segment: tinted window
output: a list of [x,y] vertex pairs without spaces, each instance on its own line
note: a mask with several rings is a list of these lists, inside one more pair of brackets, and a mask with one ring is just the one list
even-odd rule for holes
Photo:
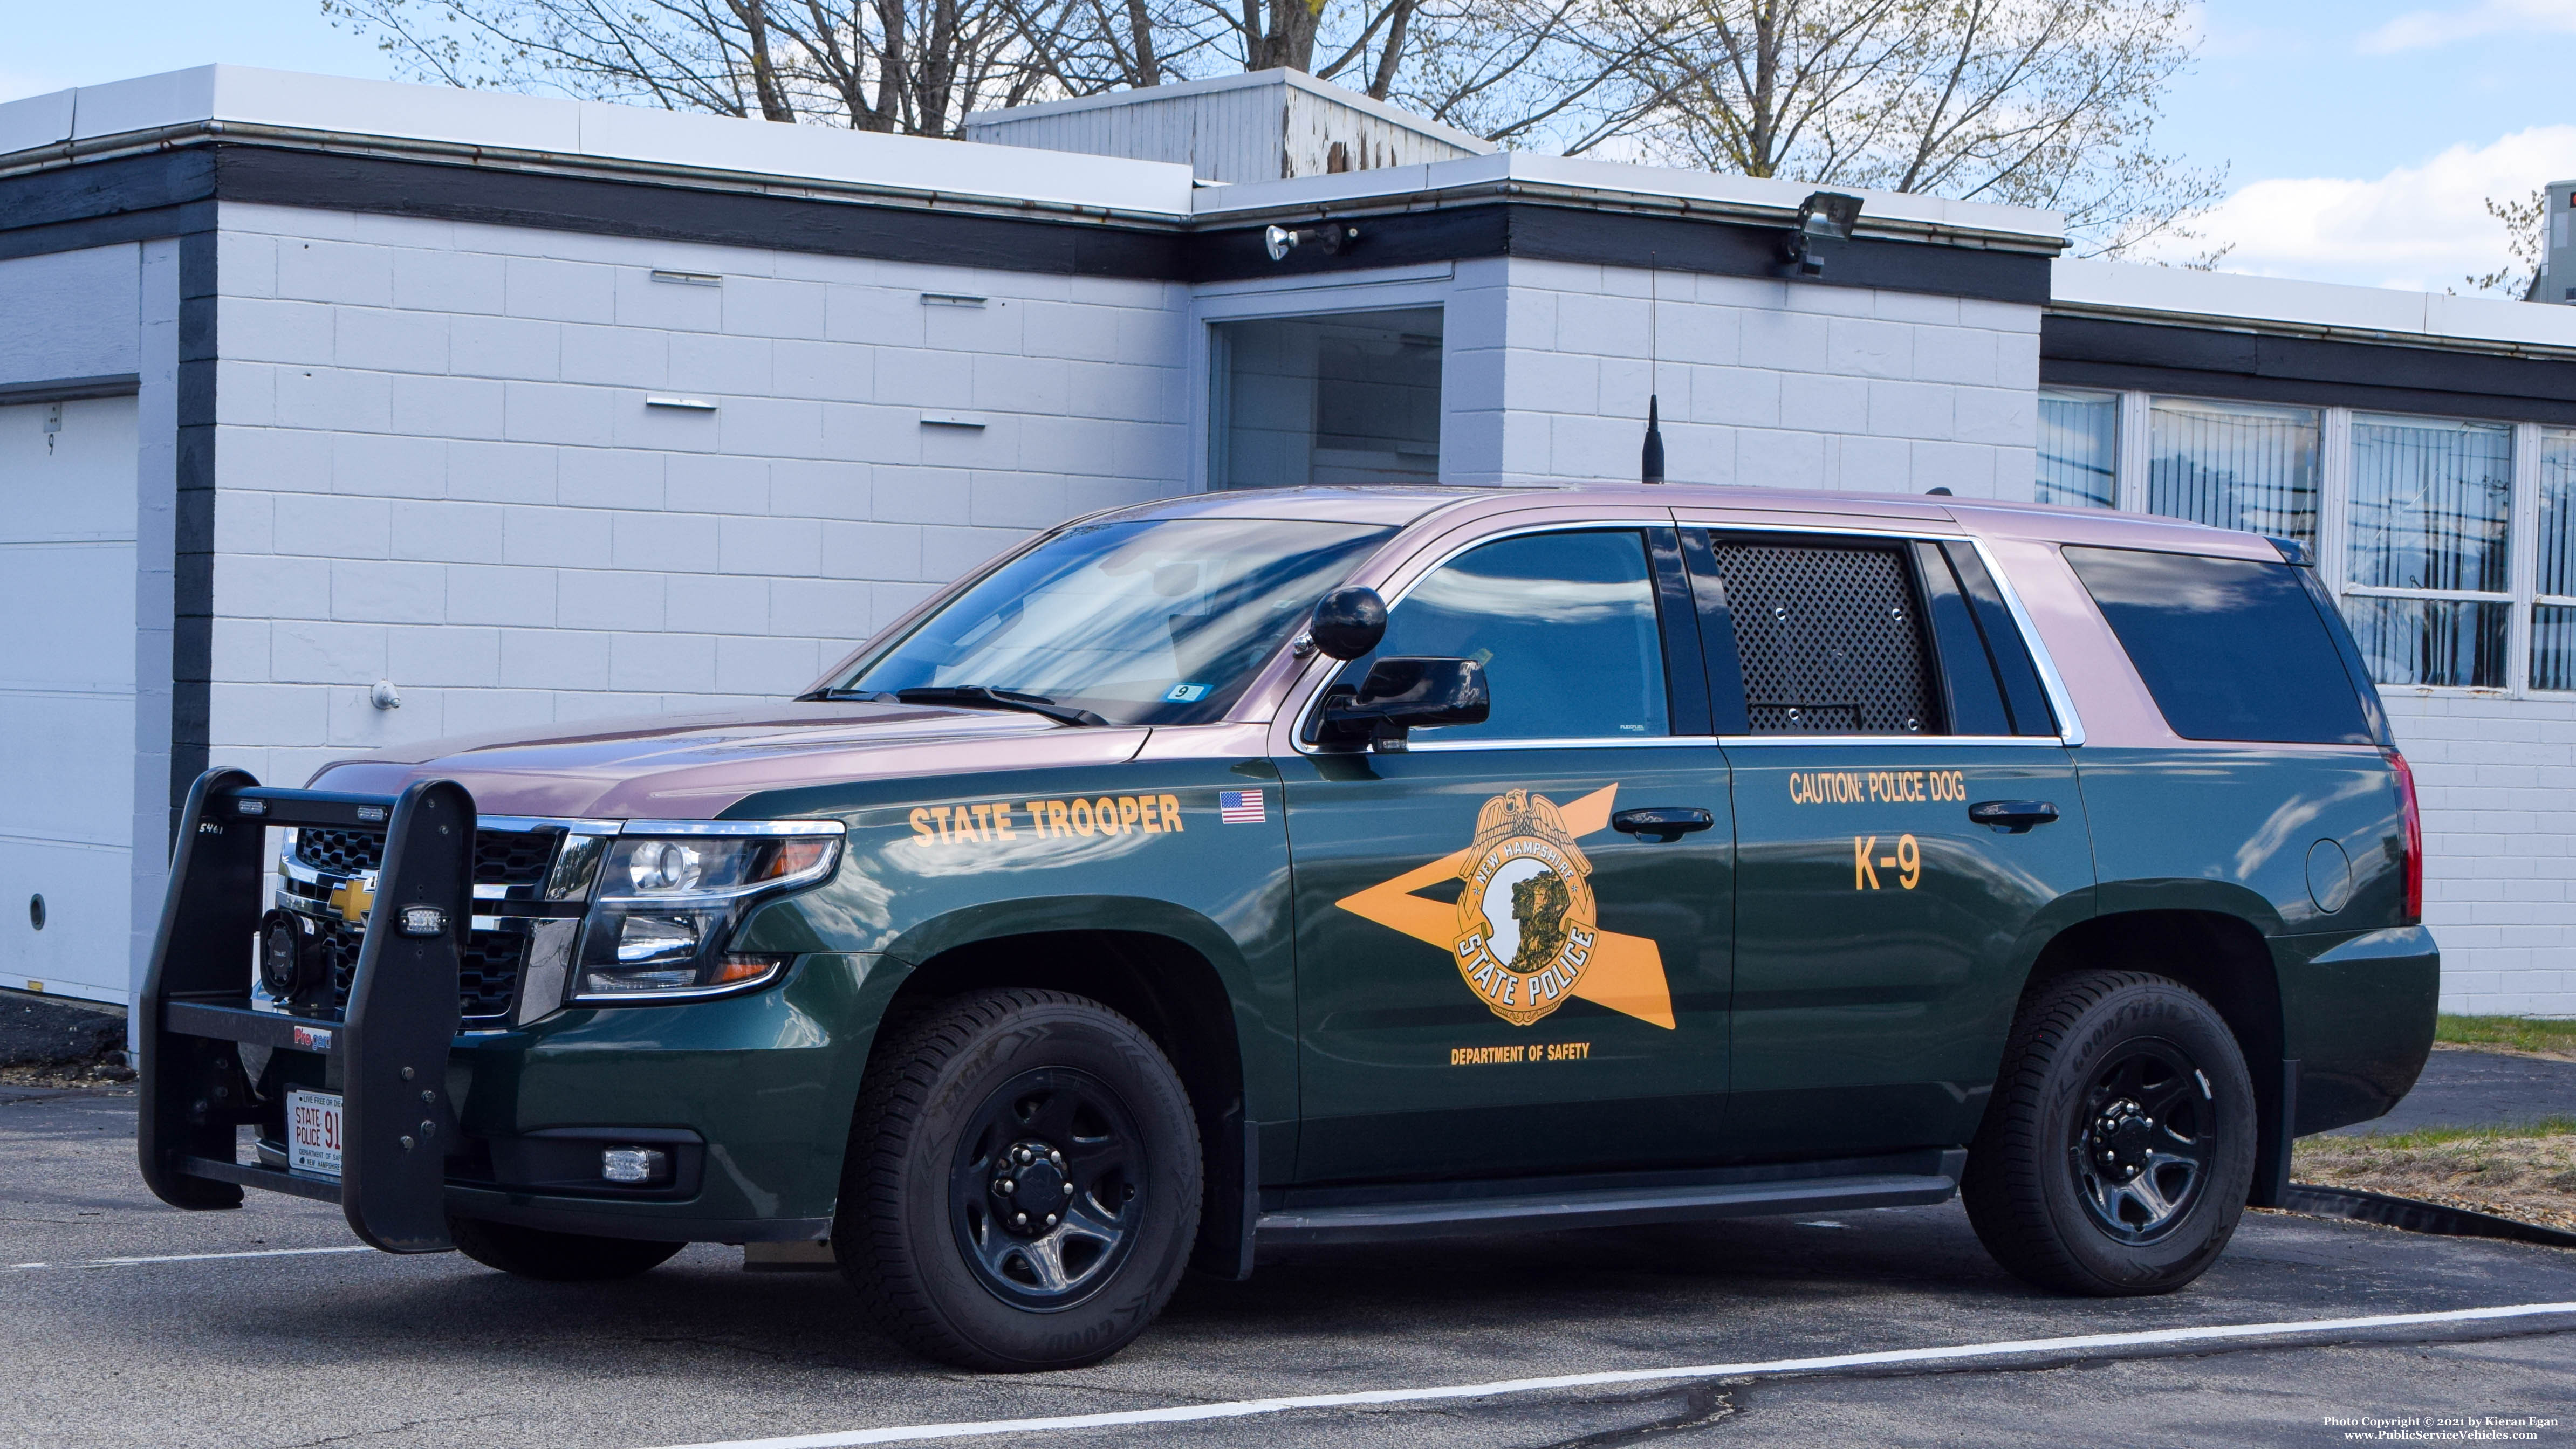
[[1753,733],[1943,733],[1929,665],[1931,655],[1909,566],[1898,546],[1762,542],[1719,535],[1711,543],[1731,619],[1749,728]]
[[2332,637],[2295,569],[2289,564],[2125,550],[2069,547],[2063,551],[2104,614],[2174,732],[2184,738],[2256,742],[2371,743],[2362,706]]
[[1503,540],[1476,548],[1425,577],[1392,609],[1387,633],[1375,655],[1349,664],[1339,678],[1356,684],[1376,656],[1416,655],[1476,658],[1484,664],[1493,698],[1487,723],[1421,732],[1423,741],[1459,738],[1536,739],[1655,736],[1669,733],[1667,693],[1651,567],[1641,534],[1622,531],[1546,534]]

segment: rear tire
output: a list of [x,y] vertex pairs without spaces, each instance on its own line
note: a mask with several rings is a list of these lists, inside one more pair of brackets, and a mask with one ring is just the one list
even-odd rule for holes
[[2204,1273],[2228,1243],[2245,1207],[2254,1167],[2256,1116],[2249,1074],[2229,1027],[2203,998],[2171,979],[2135,972],[2094,971],[2051,982],[2023,1004],[1960,1193],[1979,1238],[2002,1267],[2037,1286],[2089,1296],[2132,1296],[2173,1292]]
[[460,1253],[483,1265],[521,1277],[550,1282],[592,1282],[632,1277],[654,1268],[680,1251],[686,1244],[572,1234],[486,1220],[452,1217],[449,1221],[450,1235]]
[[832,1239],[836,1257],[878,1326],[916,1353],[968,1369],[1013,1372],[1075,1368],[1098,1362],[1132,1341],[1153,1321],[1177,1286],[1196,1234],[1201,1188],[1200,1146],[1188,1096],[1164,1054],[1137,1025],[1093,1001],[1050,990],[1008,989],[977,991],[933,1008],[877,1050],[862,1087]]

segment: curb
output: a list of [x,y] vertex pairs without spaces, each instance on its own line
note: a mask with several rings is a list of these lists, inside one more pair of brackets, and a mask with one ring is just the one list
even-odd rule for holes
[[2468,1209],[2357,1190],[2292,1183],[2278,1206],[2287,1210],[2313,1216],[2370,1222],[2414,1232],[2505,1240],[2562,1248],[2576,1248],[2576,1232],[2565,1231]]

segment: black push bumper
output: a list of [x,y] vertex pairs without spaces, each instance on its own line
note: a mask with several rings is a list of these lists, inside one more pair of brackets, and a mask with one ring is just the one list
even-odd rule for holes
[[[418,781],[396,798],[264,788],[247,772],[218,768],[196,780],[185,807],[162,918],[138,1007],[142,1086],[138,1144],[142,1176],[161,1200],[188,1209],[239,1207],[245,1185],[338,1203],[360,1239],[387,1252],[447,1250],[445,1156],[458,1127],[446,1069],[459,1022],[460,951],[471,923],[476,810],[468,791],[452,781]],[[251,1008],[267,826],[311,827],[385,834],[375,896],[343,1014],[296,1015]],[[342,1176],[337,1179],[236,1162],[236,1128],[259,1120],[239,1049],[245,1045],[316,1053],[343,1102]]]

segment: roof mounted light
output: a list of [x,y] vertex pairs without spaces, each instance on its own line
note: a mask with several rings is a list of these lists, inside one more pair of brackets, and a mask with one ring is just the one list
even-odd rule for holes
[[1823,191],[1811,192],[1800,204],[1793,227],[1781,237],[1781,255],[1795,277],[1818,277],[1824,273],[1824,261],[1813,253],[1812,244],[1815,240],[1849,241],[1864,205],[1861,196]]

